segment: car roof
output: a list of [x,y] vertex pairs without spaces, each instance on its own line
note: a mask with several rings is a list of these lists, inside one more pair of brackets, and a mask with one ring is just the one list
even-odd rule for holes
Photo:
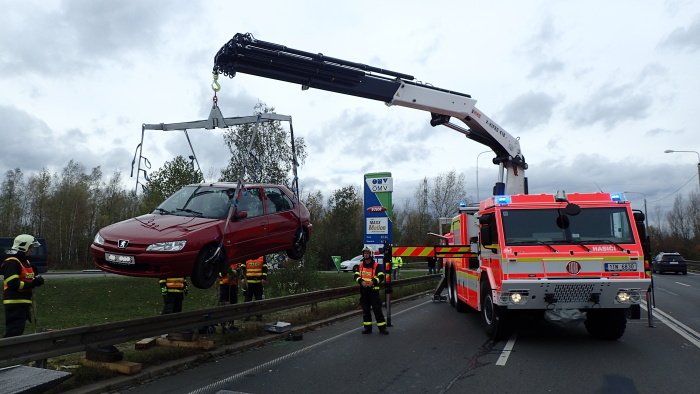
[[[207,186],[221,188],[234,188],[238,186],[238,182],[209,182],[207,183],[197,183],[186,185],[189,186]],[[278,184],[262,183],[243,183],[243,187],[280,187],[287,188],[287,186]]]

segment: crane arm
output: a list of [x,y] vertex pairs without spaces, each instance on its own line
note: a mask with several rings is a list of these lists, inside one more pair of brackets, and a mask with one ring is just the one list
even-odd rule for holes
[[[239,72],[299,84],[305,89],[314,88],[380,101],[390,105],[395,105],[431,112],[431,126],[443,125],[458,131],[468,138],[491,148],[497,156],[492,161],[500,166],[499,183],[503,184],[503,172],[506,172],[507,182],[497,194],[525,193],[525,180],[524,173],[527,165],[520,149],[519,141],[475,107],[476,101],[470,95],[440,88],[418,82],[410,75],[372,66],[290,48],[282,45],[255,39],[251,34],[238,33],[220,49],[215,58],[214,73],[232,77]],[[449,118],[456,118],[463,122],[467,128],[451,123]]]

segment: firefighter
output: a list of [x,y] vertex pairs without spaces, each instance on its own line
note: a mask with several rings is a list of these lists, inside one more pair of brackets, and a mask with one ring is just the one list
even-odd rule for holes
[[360,301],[363,311],[363,334],[370,334],[372,331],[372,312],[374,312],[376,323],[380,333],[386,335],[388,334],[387,325],[382,310],[382,305],[379,292],[379,285],[385,280],[385,274],[379,263],[374,260],[372,251],[366,246],[362,252],[363,257],[362,261],[354,275],[355,280],[360,286]]
[[[238,298],[239,263],[230,263],[227,268],[226,272],[220,275],[218,283],[219,283],[219,305],[237,304]],[[230,321],[221,324],[224,332],[229,331],[236,331],[237,329],[234,324],[234,321]]]
[[181,312],[183,304],[184,297],[188,292],[188,285],[185,277],[171,277],[169,278],[161,278],[159,281],[160,288],[164,303],[162,314],[167,314]]
[[22,335],[25,328],[26,321],[31,321],[32,295],[32,289],[41,286],[44,282],[43,277],[37,275],[34,268],[29,261],[33,249],[41,244],[30,234],[20,234],[15,238],[9,255],[0,266],[0,271],[3,276],[3,302],[5,314],[5,337],[10,337]]
[[[262,300],[264,297],[264,287],[267,283],[268,268],[266,262],[265,256],[261,256],[255,259],[248,260],[243,264],[241,266],[241,283],[245,289],[245,295],[244,302],[251,302],[255,297],[255,300]],[[257,315],[257,320],[262,322],[262,315]]]

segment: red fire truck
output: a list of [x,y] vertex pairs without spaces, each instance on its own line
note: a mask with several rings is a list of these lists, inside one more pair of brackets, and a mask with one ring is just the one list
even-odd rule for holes
[[[240,72],[300,84],[303,89],[316,88],[381,101],[389,105],[397,105],[430,112],[432,126],[446,126],[492,149],[496,155],[492,162],[500,167],[492,195],[477,206],[460,207],[459,212],[452,220],[450,232],[441,237],[446,245],[429,248],[433,256],[444,259],[444,277],[437,292],[447,289],[449,302],[459,310],[473,309],[481,312],[488,336],[497,339],[507,335],[515,314],[522,312],[537,314],[554,321],[585,320],[585,326],[592,336],[605,339],[618,339],[625,331],[628,310],[637,310],[651,282],[642,212],[633,211],[623,195],[611,193],[528,194],[525,172],[527,166],[518,140],[478,109],[470,95],[423,84],[410,75],[295,49],[255,39],[252,35],[238,33],[220,49],[215,58],[214,75],[222,74],[232,77]],[[403,255],[404,248],[394,247],[392,252]],[[467,128],[452,123],[451,118],[461,121]]]

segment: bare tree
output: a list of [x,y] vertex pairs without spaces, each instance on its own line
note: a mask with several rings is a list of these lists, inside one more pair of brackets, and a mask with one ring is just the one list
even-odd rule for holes
[[[283,129],[279,121],[257,123],[236,126],[224,134],[224,140],[232,155],[227,166],[221,173],[220,180],[236,182],[242,174],[244,181],[282,184],[292,186],[293,174],[291,174],[294,161],[290,133]],[[306,158],[305,143],[303,138],[296,137],[294,141],[294,148],[298,164],[303,164]],[[258,103],[254,109],[256,114],[273,112],[274,108],[267,106],[263,103]],[[252,135],[254,137],[252,147],[250,143]]]
[[450,217],[455,215],[458,211],[460,201],[466,201],[465,182],[465,177],[463,173],[457,174],[455,169],[447,173],[440,174],[432,180],[432,187],[429,191],[428,197],[431,208],[437,217]]

